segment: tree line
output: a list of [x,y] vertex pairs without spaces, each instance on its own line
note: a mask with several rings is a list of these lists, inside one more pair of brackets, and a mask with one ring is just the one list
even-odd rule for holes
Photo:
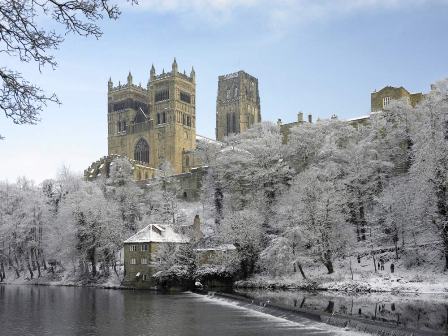
[[339,261],[366,256],[371,259],[376,272],[378,263],[377,256],[381,251],[391,250],[409,269],[434,260],[445,271],[448,267],[448,201],[447,197],[448,167],[448,111],[447,80],[437,83],[421,104],[414,108],[404,101],[393,101],[383,112],[371,114],[367,123],[357,123],[335,120],[323,120],[314,124],[304,123],[291,129],[286,144],[282,143],[280,127],[268,122],[258,124],[244,133],[226,138],[223,146],[203,145],[200,149],[210,172],[203,185],[203,203],[209,218],[207,226],[219,240],[233,243],[237,248],[242,273],[244,277],[258,272],[276,275],[298,272],[306,279],[306,266],[323,266],[331,275]]

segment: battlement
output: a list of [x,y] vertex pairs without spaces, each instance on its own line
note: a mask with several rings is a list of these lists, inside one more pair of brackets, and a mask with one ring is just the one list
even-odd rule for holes
[[239,76],[248,78],[248,79],[259,82],[257,81],[259,80],[255,77],[242,70],[236,72],[224,75],[220,75],[218,78],[219,81],[223,81],[233,79],[239,77]]
[[[173,77],[173,72],[163,72],[162,74],[156,75],[151,79],[151,81],[155,81],[162,80]],[[175,76],[185,79],[187,81],[194,82],[194,78],[193,78],[189,76],[184,73],[177,72],[176,74],[175,72]]]
[[120,83],[116,86],[113,86],[113,84],[111,81],[108,83],[112,83],[112,86],[109,86],[109,92],[118,92],[128,90],[133,90],[144,94],[148,94],[149,91],[145,88],[140,85],[142,84],[136,85],[132,83],[122,84],[119,82]]

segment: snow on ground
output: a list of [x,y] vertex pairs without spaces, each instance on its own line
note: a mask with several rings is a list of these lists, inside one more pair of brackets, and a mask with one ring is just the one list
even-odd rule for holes
[[[73,275],[72,272],[66,271],[53,274],[46,271],[42,270],[42,276],[37,279],[37,272],[34,279],[30,279],[28,273],[22,274],[18,279],[13,271],[6,271],[6,278],[4,282],[7,284],[24,285],[39,285],[62,286],[87,286],[105,288],[120,288],[121,286],[122,275],[118,276],[111,270],[109,277],[102,277],[92,280],[79,279],[78,275]],[[121,274],[123,270],[119,269],[119,274]]]
[[259,316],[274,321],[282,323],[283,326],[296,327],[306,329],[311,329],[316,331],[316,333],[322,332],[323,334],[327,333],[331,335],[357,336],[370,335],[362,332],[350,330],[349,329],[336,327],[319,322],[316,322],[306,318],[298,316],[295,318],[301,320],[298,322],[289,320],[283,316],[276,316],[249,308],[242,306],[240,302],[230,300],[230,299],[213,296],[208,296],[192,293],[190,294],[206,302],[223,305],[243,311],[246,315]]
[[[257,275],[245,281],[240,281],[236,283],[237,287],[260,288],[279,288],[302,289],[320,289],[351,292],[376,292],[415,293],[448,293],[448,272],[444,272],[440,267],[440,263],[427,263],[421,266],[416,266],[410,270],[406,268],[401,259],[397,260],[390,258],[384,264],[384,270],[378,270],[375,272],[371,258],[363,257],[359,263],[352,259],[353,281],[351,278],[351,273],[349,265],[349,260],[341,261],[335,265],[335,272],[332,274],[326,274],[326,269],[322,266],[315,264],[305,266],[304,270],[308,280],[304,280],[299,273],[281,276],[261,275]],[[391,264],[394,263],[394,273],[391,272]]]

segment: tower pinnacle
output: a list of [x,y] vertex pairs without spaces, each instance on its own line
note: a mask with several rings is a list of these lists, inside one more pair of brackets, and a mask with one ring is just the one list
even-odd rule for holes
[[175,57],[174,56],[174,60],[172,64],[172,73],[175,74],[178,72],[178,65]]
[[155,77],[156,71],[153,63],[150,70],[150,80],[153,80]]
[[193,65],[190,73],[190,77],[194,80],[192,81],[195,81],[195,71]]

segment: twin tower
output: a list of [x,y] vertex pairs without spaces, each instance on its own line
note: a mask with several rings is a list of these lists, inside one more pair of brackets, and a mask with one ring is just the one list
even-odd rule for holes
[[[188,75],[185,71],[179,72],[177,62],[174,58],[171,71],[157,74],[153,65],[150,71],[150,77],[146,87],[134,84],[131,73],[129,73],[126,84],[113,85],[112,80],[108,81],[108,155],[122,155],[134,160],[134,167],[138,167],[137,181],[153,177],[156,170],[167,160],[175,173],[189,172],[196,163],[192,154],[196,146],[196,81],[195,72],[193,67]],[[258,80],[243,71],[219,77],[216,117],[216,140],[221,140],[230,134],[243,132],[254,124],[261,121]]]

